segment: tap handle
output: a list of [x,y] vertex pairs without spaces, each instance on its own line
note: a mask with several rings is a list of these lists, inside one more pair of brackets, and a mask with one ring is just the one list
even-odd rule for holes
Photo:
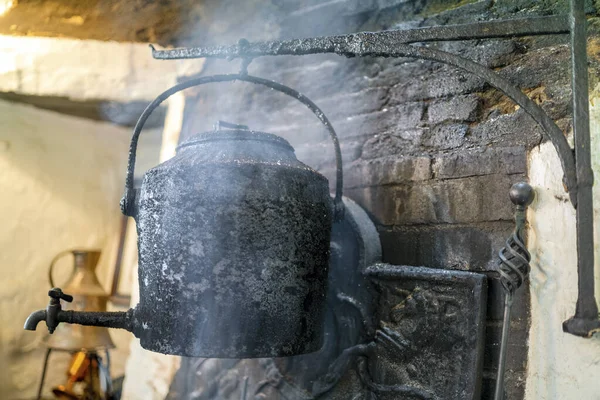
[[63,293],[61,289],[59,288],[52,288],[48,293],[49,296],[54,299],[61,299],[67,302],[72,302],[73,300],[73,296]]

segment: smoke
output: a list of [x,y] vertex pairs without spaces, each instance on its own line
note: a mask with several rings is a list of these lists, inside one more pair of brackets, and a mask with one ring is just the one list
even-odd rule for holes
[[[246,125],[252,130],[274,133],[289,141],[296,149],[301,161],[330,175],[335,158],[331,141],[327,132],[312,112],[294,99],[268,89],[242,82],[207,85],[188,91],[180,143],[202,132],[210,132],[215,122],[220,120]],[[188,30],[175,44],[182,45],[232,44],[242,37],[250,41],[338,33],[356,30],[365,21],[364,10],[359,7],[347,10],[347,4],[338,1],[320,5],[309,2],[239,1],[206,2],[199,23]],[[370,76],[360,73],[357,79],[349,81],[348,77],[356,74],[359,63],[333,55],[263,58],[253,60],[248,69],[249,73],[285,84],[307,95],[331,115],[335,127],[343,127],[346,131],[339,131],[343,148],[350,161],[356,158],[354,148],[357,132],[351,129],[353,114],[373,111],[372,106],[363,104],[360,96],[348,97],[345,91],[355,91],[369,82]],[[311,356],[301,356],[278,360],[274,363],[250,360],[240,364],[246,367],[245,375],[233,379],[237,384],[244,380],[254,390],[270,368],[286,374],[305,390],[311,391],[316,380],[325,375],[328,366],[343,349],[363,339],[363,317],[337,297],[338,290],[366,290],[361,281],[360,270],[344,271],[342,266],[351,265],[353,246],[345,244],[335,255],[337,270],[332,272],[328,297],[325,348]],[[211,274],[226,276],[230,286],[252,284],[257,293],[284,285],[280,280],[302,281],[303,275],[284,277],[278,270],[291,272],[296,268],[273,250],[289,248],[288,231],[273,236],[282,226],[266,226],[265,221],[283,211],[264,208],[262,219],[234,219],[230,214],[239,212],[233,207],[230,212],[216,213],[210,221],[213,228],[198,233],[196,253],[206,258],[215,237],[239,229],[240,225],[255,223],[258,229],[253,239],[257,242],[269,238],[262,253],[244,255],[250,264],[281,265],[281,268],[257,270],[250,276],[241,275],[236,264],[216,263]],[[218,376],[242,372],[238,369],[219,370],[216,363],[195,363],[203,370],[191,371],[182,363],[183,381],[193,393],[210,398],[223,398],[224,392],[207,392],[215,382],[227,386]],[[265,145],[263,149],[242,140],[222,144],[225,149],[210,148],[216,153],[203,156],[209,161],[235,153],[243,159],[252,148],[253,156],[248,159],[272,159],[272,147]],[[239,316],[237,320],[230,315],[225,315],[216,324],[223,327],[221,333],[223,342],[241,335],[255,336],[255,332],[245,331],[266,328],[247,324],[249,315]],[[203,76],[239,72],[241,60],[209,60],[204,63]],[[215,175],[211,183],[201,187],[198,197],[222,198],[217,194],[229,190],[227,181],[220,181]],[[195,307],[213,314],[228,308],[221,304],[235,299],[220,298],[215,301],[203,301]],[[327,227],[327,223],[309,224],[308,216],[306,221],[298,221],[299,226],[305,226],[305,232],[293,232],[298,238],[301,234],[316,236]],[[165,278],[180,276],[181,266],[166,265]],[[189,214],[194,226],[208,226],[205,215]],[[273,312],[280,312],[289,306],[273,295]],[[204,290],[213,277],[200,277],[192,286]],[[250,182],[271,178],[244,173],[244,180]],[[337,235],[352,231],[346,223],[337,226]],[[214,327],[206,326],[198,330],[198,337],[208,335]],[[278,340],[277,332],[265,331],[263,339]],[[183,235],[174,230],[170,235],[175,246]],[[203,388],[200,376],[214,378]],[[188,274],[194,266],[182,260]],[[166,229],[171,221],[161,220],[161,229]],[[180,147],[178,156],[192,157]],[[280,335],[286,334],[289,326],[280,326]],[[249,183],[247,197],[256,195]],[[291,285],[289,294],[304,287]],[[277,254],[281,260],[270,261],[271,254]],[[196,182],[205,182],[205,177],[195,177]],[[231,250],[238,248],[238,243],[230,243]],[[172,387],[173,392],[181,391],[182,387]],[[339,18],[338,10],[343,10],[344,18]],[[238,386],[237,396],[245,390]],[[243,217],[252,213],[240,212]],[[289,203],[297,199],[283,199]],[[232,149],[233,143],[240,147]],[[246,304],[239,304],[245,310]]]

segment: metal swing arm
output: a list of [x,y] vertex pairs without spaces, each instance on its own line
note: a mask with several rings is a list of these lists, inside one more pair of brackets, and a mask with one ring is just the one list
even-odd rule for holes
[[390,30],[375,32],[364,32],[342,35],[275,41],[270,41],[250,43],[243,39],[236,45],[183,48],[164,50],[153,49],[153,58],[162,60],[189,59],[209,57],[226,59],[286,55],[303,55],[325,53],[333,53],[349,57],[366,56],[396,57],[397,45],[422,42],[464,40],[556,34],[566,34],[570,32],[569,19],[568,15],[560,15],[482,22],[466,24],[428,27],[404,30]]

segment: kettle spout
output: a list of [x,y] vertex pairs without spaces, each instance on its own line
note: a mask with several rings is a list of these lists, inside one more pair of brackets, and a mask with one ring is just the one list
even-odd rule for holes
[[133,308],[125,312],[90,312],[65,310],[59,310],[55,313],[50,313],[46,310],[39,310],[32,313],[26,320],[24,326],[25,330],[35,331],[39,322],[45,321],[51,334],[55,330],[59,323],[67,323],[112,328],[118,328],[127,330],[133,332]]
[[67,323],[92,326],[124,329],[133,333],[134,327],[133,309],[130,309],[125,312],[116,312],[74,311],[68,310],[59,312],[57,318],[58,323],[62,322]]
[[80,311],[66,310],[62,310],[60,300],[71,302],[73,297],[63,293],[61,289],[57,288],[53,288],[48,293],[51,298],[46,310],[39,310],[32,313],[27,319],[24,326],[24,330],[35,330],[39,322],[43,320],[45,321],[49,331],[52,334],[60,323],[69,323],[82,325],[125,329],[131,332],[134,332],[134,310],[130,309],[126,312]]
[[37,326],[40,321],[45,321],[46,319],[46,310],[37,310],[29,315],[25,322],[24,327],[25,330],[35,331]]

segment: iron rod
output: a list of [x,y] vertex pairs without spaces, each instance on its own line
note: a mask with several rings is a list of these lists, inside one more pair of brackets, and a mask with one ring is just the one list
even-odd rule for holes
[[578,197],[583,202],[577,211],[577,219],[579,267],[579,297],[576,315],[582,318],[597,318],[598,312],[594,297],[594,280],[589,278],[591,272],[593,277],[593,219],[592,196],[593,174],[591,168],[590,138],[588,101],[588,80],[586,38],[586,21],[583,8],[584,0],[572,0],[573,13],[571,23],[572,33],[571,37],[573,97],[573,116],[575,151],[578,188],[579,186]]
[[576,212],[578,286],[578,297],[574,316],[563,324],[563,329],[567,332],[580,336],[589,337],[596,331],[600,330],[600,324],[594,286],[594,255],[593,206],[592,188],[594,179],[591,162],[589,115],[588,73],[587,60],[587,26],[584,8],[584,0],[571,0],[571,16],[570,20],[571,34],[572,80],[573,124],[577,181],[578,185],[577,198],[578,206]]
[[514,297],[512,291],[507,291],[505,294],[505,300],[502,333],[500,348],[500,355],[498,364],[498,368],[494,400],[504,400],[504,378],[506,367],[506,360],[508,345],[508,341],[510,329],[511,311]]

